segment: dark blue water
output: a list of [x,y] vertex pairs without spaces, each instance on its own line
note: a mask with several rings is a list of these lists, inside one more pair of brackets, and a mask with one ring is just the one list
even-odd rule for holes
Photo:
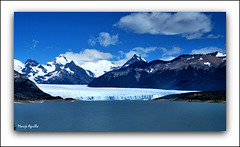
[[52,102],[36,103],[14,104],[14,122],[16,127],[16,131],[226,131],[226,104],[187,102],[150,101],[78,101],[76,102]]

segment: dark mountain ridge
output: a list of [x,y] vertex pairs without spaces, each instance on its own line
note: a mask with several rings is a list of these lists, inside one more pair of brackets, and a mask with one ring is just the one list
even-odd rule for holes
[[88,86],[93,87],[119,87],[142,88],[144,87],[147,88],[174,89],[179,90],[226,90],[226,57],[216,57],[217,53],[213,53],[205,55],[203,54],[185,55],[181,55],[174,59],[170,61],[155,60],[150,62],[141,61],[129,63],[123,65],[129,65],[121,68],[117,70],[108,72],[101,76],[93,80]]

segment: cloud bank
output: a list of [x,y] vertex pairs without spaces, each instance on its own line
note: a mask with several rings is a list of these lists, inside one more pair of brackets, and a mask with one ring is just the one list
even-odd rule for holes
[[107,53],[101,52],[95,49],[85,49],[85,50],[78,53],[68,52],[67,51],[64,55],[71,60],[73,60],[79,64],[79,65],[83,64],[87,62],[95,62],[101,60],[107,60],[113,58],[113,55],[109,53]]
[[161,56],[172,55],[181,53],[182,49],[181,51],[181,48],[173,46],[173,48],[169,50],[168,50],[165,48],[161,48],[162,52],[163,50],[163,55]]
[[113,25],[115,26],[128,31],[131,31],[138,34],[143,34],[164,35],[181,35],[187,39],[194,39],[201,38],[201,36],[205,33],[210,32],[212,29],[211,21],[210,17],[202,13],[198,12],[187,12],[169,13],[157,12],[153,12],[151,13],[133,13],[129,15],[123,17],[116,23]]
[[182,49],[178,47],[174,46],[173,45],[172,49],[168,49],[161,47],[163,48],[159,48],[163,51],[162,56],[160,59],[160,60],[169,61],[175,58],[177,56],[172,56],[175,55],[179,55],[182,51]]
[[160,58],[160,60],[169,61],[175,59],[173,58],[177,58],[173,56],[166,56],[168,57],[164,57]]
[[216,47],[206,47],[204,48],[191,50],[193,51],[189,54],[206,54],[216,52],[226,53],[225,52],[223,49]]

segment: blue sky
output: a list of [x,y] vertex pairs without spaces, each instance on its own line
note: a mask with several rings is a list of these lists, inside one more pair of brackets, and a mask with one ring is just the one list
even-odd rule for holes
[[75,60],[80,64],[87,62],[93,62],[104,59],[112,61],[120,65],[129,59],[135,53],[150,61],[158,59],[169,60],[181,54],[200,53],[206,53],[216,51],[226,53],[226,12],[207,13],[199,12],[192,13],[160,12],[144,12],[140,13],[134,12],[129,13],[125,12],[49,12],[14,12],[14,58],[24,62],[28,59],[33,59],[42,64],[51,61],[60,54],[64,54],[69,58]]

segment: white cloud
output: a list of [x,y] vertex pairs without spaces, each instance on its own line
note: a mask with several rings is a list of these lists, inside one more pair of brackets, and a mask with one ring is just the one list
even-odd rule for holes
[[169,61],[175,58],[175,57],[171,55],[176,55],[181,53],[182,52],[181,48],[174,46],[173,45],[172,49],[160,48],[163,52],[162,57],[161,59],[160,57],[160,60]]
[[124,54],[124,52],[123,51],[119,51],[117,52],[121,55],[117,57],[119,58],[117,59],[123,58]]
[[158,49],[157,47],[149,47],[145,48],[141,47],[138,47],[134,48],[128,52],[119,51],[121,59],[122,57],[123,59],[116,61],[114,61],[115,64],[119,66],[121,66],[125,63],[131,58],[132,58],[134,54],[136,54],[144,58],[144,57],[148,57],[148,53],[151,52],[152,52]]
[[203,34],[204,33],[191,33],[187,34],[183,34],[182,37],[184,37],[189,40],[194,39],[201,39],[201,38]]
[[134,48],[127,53],[125,54],[126,58],[130,58],[135,54],[136,54],[142,57],[146,57],[149,55],[146,55],[150,52],[152,52],[156,50],[158,48],[156,47],[149,47],[145,48],[141,47],[138,47]]
[[177,58],[172,56],[166,56],[168,57],[164,57],[160,58],[160,60],[169,61],[175,59],[173,58]]
[[212,34],[210,34],[206,37],[208,38],[215,39],[219,38],[223,38],[224,36],[220,34],[216,35]]
[[217,47],[206,47],[204,48],[191,50],[193,51],[189,54],[206,54],[214,52],[218,52],[217,51],[222,53],[226,52],[222,49]]
[[141,34],[150,34],[171,35],[182,35],[182,37],[186,37],[188,39],[193,39],[200,38],[203,34],[211,31],[212,30],[211,21],[210,17],[202,13],[198,12],[187,12],[169,13],[157,12],[147,13],[143,12],[145,13],[133,13],[129,15],[123,17],[113,26],[116,26],[122,29],[136,33]]
[[114,35],[110,35],[109,33],[105,32],[101,32],[97,38],[91,37],[88,41],[89,45],[93,46],[96,45],[97,42],[102,46],[106,47],[110,45],[116,45],[118,42],[118,34]]
[[118,66],[122,66],[130,59],[125,59],[127,58],[116,61],[113,61],[114,64]]
[[134,48],[128,52],[119,51],[121,59],[122,57],[123,59],[116,61],[114,61],[115,64],[119,66],[121,66],[125,63],[131,58],[132,58],[134,54],[136,54],[144,58],[147,57],[150,52],[153,52],[159,50],[157,51],[162,51],[162,58],[160,59],[165,60],[170,60],[176,57],[171,56],[174,55],[178,54],[182,52],[181,48],[177,47],[174,46],[172,49],[168,49],[161,47],[146,47],[148,48],[138,47]]
[[174,46],[172,49],[168,50],[165,48],[161,48],[163,51],[163,56],[170,55],[178,54],[181,53],[182,49],[181,51],[181,48],[177,47]]
[[118,41],[118,34],[114,35],[111,36],[109,33],[105,32],[101,32],[99,35],[98,39],[101,46],[108,47],[106,46],[112,45],[116,45]]
[[100,60],[107,60],[113,58],[112,54],[108,53],[101,52],[95,49],[85,49],[85,50],[78,53],[68,52],[67,51],[64,55],[71,60],[73,60],[79,64],[80,65],[87,62],[96,62]]

